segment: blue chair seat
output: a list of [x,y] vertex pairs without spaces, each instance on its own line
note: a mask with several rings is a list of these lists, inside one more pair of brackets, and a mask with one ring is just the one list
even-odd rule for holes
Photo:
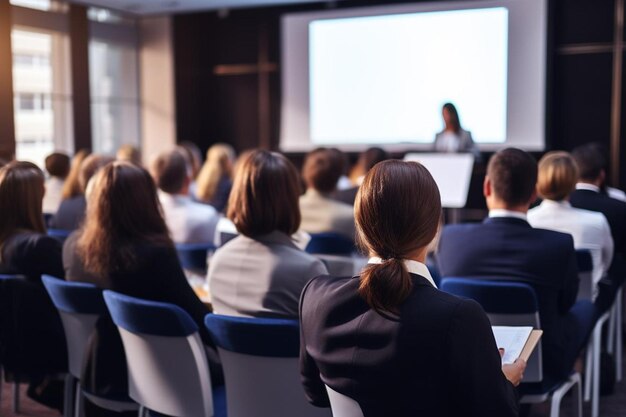
[[321,233],[311,234],[311,239],[304,250],[311,254],[343,255],[351,255],[355,250],[355,245],[353,240],[340,234],[327,232],[329,233]]

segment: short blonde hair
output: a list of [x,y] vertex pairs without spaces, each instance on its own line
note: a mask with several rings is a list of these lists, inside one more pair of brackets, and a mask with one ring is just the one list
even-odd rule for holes
[[569,153],[560,151],[546,153],[539,163],[537,187],[537,192],[541,198],[550,200],[559,201],[566,199],[574,189],[579,177],[579,169],[577,163]]

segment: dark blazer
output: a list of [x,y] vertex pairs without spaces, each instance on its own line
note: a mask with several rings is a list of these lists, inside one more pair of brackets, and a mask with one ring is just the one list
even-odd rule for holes
[[612,198],[604,194],[590,190],[575,190],[570,196],[570,202],[573,207],[589,210],[602,213],[607,219],[610,226],[616,252],[626,257],[626,203]]
[[340,190],[335,191],[331,196],[332,198],[336,200],[350,205],[354,205],[357,193],[358,193],[359,187],[357,186],[348,189]]
[[233,182],[230,178],[226,177],[222,177],[218,183],[216,191],[210,203],[218,212],[223,212],[226,210],[228,201],[232,187]]
[[11,237],[6,241],[2,247],[2,253],[0,257],[0,273],[24,275],[29,281],[40,282],[42,273],[59,278],[64,278],[65,275],[61,258],[61,245],[59,241],[53,238],[43,234],[32,232],[22,232]]
[[50,228],[66,230],[74,230],[79,228],[85,216],[86,210],[86,199],[83,195],[63,200],[57,212],[50,220],[49,224]]
[[524,220],[513,218],[488,218],[481,224],[447,225],[443,230],[437,255],[439,268],[442,277],[478,277],[497,280],[524,282],[529,284],[535,289],[538,299],[541,324],[544,331],[542,341],[545,372],[551,375],[559,377],[569,372],[571,364],[565,363],[563,358],[569,344],[570,324],[566,317],[576,301],[579,284],[575,251],[571,235],[540,229],[534,229]]
[[479,304],[438,291],[421,276],[411,275],[414,285],[411,293],[401,306],[398,317],[384,316],[372,310],[358,294],[359,278],[339,278],[324,276],[313,279],[303,291],[301,302],[301,372],[306,395],[311,403],[317,406],[330,406],[324,384],[357,401],[366,417],[408,416],[453,417],[505,417],[518,415],[517,394],[502,372],[500,358],[488,319]]
[[[176,252],[173,247],[150,244],[138,244],[133,247],[133,256],[137,263],[129,270],[112,272],[109,277],[100,278],[88,273],[83,275],[84,268],[82,260],[76,250],[78,234],[74,233],[67,240],[63,249],[63,259],[68,281],[90,282],[102,288],[109,289],[131,296],[149,300],[176,304],[187,312],[197,324],[204,344],[213,347],[213,343],[203,323],[204,316],[211,311],[202,303],[188,283],[179,262]],[[90,343],[87,364],[84,371],[85,388],[100,395],[116,396],[126,393],[127,381],[125,359],[123,348],[119,334],[108,317],[99,323]],[[221,369],[215,353],[211,351],[208,355],[211,365],[212,378],[221,379]]]

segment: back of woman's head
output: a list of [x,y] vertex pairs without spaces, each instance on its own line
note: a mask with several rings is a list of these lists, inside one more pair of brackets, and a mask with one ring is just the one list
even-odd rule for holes
[[0,169],[0,246],[8,238],[20,230],[45,233],[45,227],[42,212],[42,202],[44,194],[44,176],[41,170],[34,164],[28,162],[12,161]]
[[127,269],[134,260],[133,247],[138,244],[157,244],[172,245],[167,228],[161,213],[155,185],[149,173],[143,168],[128,162],[114,162],[99,170],[93,179],[87,202],[87,214],[78,243],[78,249],[88,271],[103,276],[112,271]]
[[382,263],[368,265],[362,272],[359,291],[360,295],[376,310],[394,312],[410,293],[413,283],[402,260],[425,249],[437,234],[441,212],[441,202],[438,187],[428,170],[419,163],[390,160],[379,163],[370,170],[360,188],[355,201],[355,217],[359,244],[371,256],[376,256],[382,258]]
[[390,158],[388,152],[381,148],[377,147],[371,147],[366,150],[360,154],[356,164],[350,176],[353,182],[357,182],[358,178],[364,176],[372,167],[378,163]]
[[557,151],[550,152],[543,156],[538,165],[537,193],[544,199],[560,201],[567,199],[575,187],[579,177],[579,170],[575,160],[568,152]]
[[70,171],[66,178],[62,191],[62,199],[69,199],[83,194],[83,190],[80,183],[80,174],[83,162],[89,154],[89,151],[85,150],[81,150],[76,153],[71,162]]
[[295,233],[300,226],[301,218],[299,207],[299,198],[301,191],[297,170],[287,158],[278,153],[261,150],[256,150],[247,153],[241,157],[237,165],[233,187],[229,198],[227,215],[233,222],[241,234],[251,237],[263,235],[277,230],[289,235]]
[[117,150],[116,157],[118,161],[127,162],[140,166],[142,165],[142,158],[141,151],[136,147],[130,144],[124,144]]
[[219,143],[210,147],[207,153],[206,160],[199,173],[197,179],[197,198],[206,202],[210,202],[213,198],[217,190],[220,181],[223,177],[232,178],[232,170],[235,158],[235,150],[228,144]]

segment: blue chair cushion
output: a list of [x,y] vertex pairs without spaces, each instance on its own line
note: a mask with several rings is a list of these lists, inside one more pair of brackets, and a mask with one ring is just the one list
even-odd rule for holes
[[339,234],[333,233],[318,233],[316,234],[311,234],[311,239],[307,245],[306,252],[313,254],[346,255],[350,255],[354,252],[355,248],[353,240]]
[[105,301],[114,323],[119,327],[136,334],[141,334],[174,337],[186,337],[198,331],[198,327],[188,313],[178,306],[173,304],[145,300],[117,293],[106,289],[103,293]]
[[272,357],[299,357],[299,324],[297,320],[287,319],[253,318],[235,317],[212,314],[208,314],[205,318],[205,324],[213,340],[217,346],[228,351],[255,356]]
[[70,313],[102,315],[108,314],[108,312],[102,296],[102,290],[92,284],[75,282],[69,282],[50,276],[44,275],[42,278],[43,283],[47,290],[54,304],[58,310]]
[[447,277],[442,279],[440,289],[444,291],[459,296],[477,301],[487,313],[502,314],[535,314],[538,310],[538,301],[534,290],[530,285],[522,283],[507,281],[498,281],[497,278],[457,278]]
[[589,250],[576,250],[576,254],[578,269],[579,272],[591,272],[593,269],[593,263],[591,253]]
[[196,244],[176,244],[177,253],[182,266],[187,269],[207,269],[207,257],[208,251],[217,249],[212,243],[198,243]]

